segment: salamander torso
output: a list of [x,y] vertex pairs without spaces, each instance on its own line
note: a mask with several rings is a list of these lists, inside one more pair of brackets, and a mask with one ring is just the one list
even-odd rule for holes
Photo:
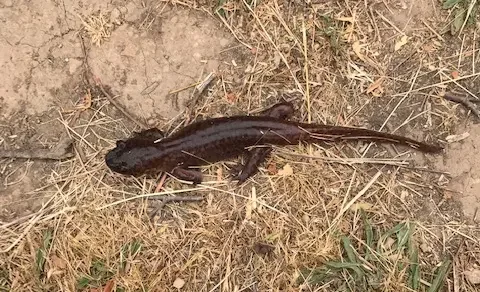
[[[427,144],[404,137],[366,129],[358,128],[301,123],[285,120],[294,111],[290,104],[277,104],[261,116],[235,116],[209,119],[193,123],[165,138],[159,129],[151,129],[141,132],[126,140],[117,141],[117,146],[106,155],[106,164],[112,170],[121,174],[136,175],[158,171],[168,172],[182,179],[198,183],[202,181],[201,174],[197,171],[188,169],[187,167],[205,165],[232,158],[247,153],[249,156],[245,165],[237,178],[241,183],[256,172],[257,166],[265,160],[272,148],[267,145],[293,145],[303,142],[336,141],[345,140],[363,140],[403,144],[425,152],[441,152],[441,147]],[[259,148],[255,146],[264,146]]]

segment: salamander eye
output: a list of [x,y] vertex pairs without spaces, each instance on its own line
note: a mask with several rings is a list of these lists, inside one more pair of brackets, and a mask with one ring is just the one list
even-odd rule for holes
[[122,140],[118,140],[116,143],[117,148],[123,149],[124,147],[125,149],[126,143]]

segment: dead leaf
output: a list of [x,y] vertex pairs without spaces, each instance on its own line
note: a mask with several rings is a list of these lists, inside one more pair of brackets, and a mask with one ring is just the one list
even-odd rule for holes
[[422,47],[423,50],[427,53],[433,53],[436,49],[435,44],[431,42],[430,43],[424,44]]
[[367,211],[372,209],[373,205],[369,203],[357,203],[353,205],[352,204],[351,209],[352,211],[356,211],[363,210]]
[[472,269],[474,270],[465,271],[464,274],[467,281],[473,285],[475,285],[480,284],[480,270],[476,269]]
[[231,102],[229,103],[234,103],[236,101],[237,97],[235,93],[231,92],[227,93],[226,96],[227,101]]
[[63,270],[66,269],[67,265],[67,262],[63,259],[55,255],[52,255],[50,258],[52,265],[55,268]]
[[384,77],[381,77],[371,84],[367,89],[367,94],[371,94],[377,97],[381,96],[381,95],[384,91],[381,85],[384,79]]
[[364,56],[361,52],[361,45],[359,41],[355,41],[352,45],[352,48],[355,53],[359,59],[360,58],[363,61],[365,61],[365,57]]
[[384,245],[385,249],[390,249],[393,245],[395,242],[396,241],[392,238],[390,237],[389,236],[386,240]]
[[179,289],[180,289],[185,285],[185,281],[184,280],[180,278],[176,278],[176,279],[173,284],[173,287]]
[[337,18],[336,19],[336,20],[341,21],[347,22],[354,23],[354,17],[339,17]]
[[401,194],[400,196],[401,200],[405,200],[405,199],[409,194],[409,192],[405,190],[403,190],[402,189]]
[[108,281],[104,287],[103,292],[112,292],[114,288],[115,284],[115,281],[112,279]]
[[252,216],[252,205],[250,201],[248,201],[245,207],[245,219],[247,220],[251,220]]
[[253,248],[256,253],[261,255],[265,255],[270,253],[274,251],[275,247],[275,246],[266,243],[260,242],[258,242],[254,244]]
[[456,135],[450,135],[445,138],[445,140],[449,143],[453,143],[458,142],[465,139],[469,137],[471,135],[468,132],[464,132],[464,133]]
[[400,40],[396,42],[395,46],[394,51],[397,51],[402,47],[408,43],[408,38],[409,40],[408,36],[404,35],[403,35]]
[[63,274],[64,271],[67,267],[67,262],[54,254],[49,258],[49,264],[50,266],[47,272],[47,279],[50,279],[52,276],[57,275]]
[[457,71],[453,71],[451,74],[453,79],[458,79],[459,77],[459,72]]
[[267,168],[267,172],[271,175],[273,175],[277,173],[278,171],[275,163],[272,162],[268,164]]
[[390,261],[395,262],[397,262],[402,259],[402,255],[400,254],[390,254],[392,255],[388,255],[387,257]]
[[46,278],[49,279],[53,276],[56,275],[60,275],[64,273],[63,271],[53,268],[51,270],[50,268],[47,272]]
[[282,169],[278,171],[278,174],[282,176],[289,176],[293,174],[293,170],[291,166],[288,164],[286,164]]
[[279,67],[282,59],[281,60],[281,56],[279,52],[275,51],[274,53],[274,57],[273,61],[274,63],[274,67],[275,69]]
[[443,198],[443,199],[448,200],[452,199],[452,195],[451,193],[447,191],[447,192],[444,193]]

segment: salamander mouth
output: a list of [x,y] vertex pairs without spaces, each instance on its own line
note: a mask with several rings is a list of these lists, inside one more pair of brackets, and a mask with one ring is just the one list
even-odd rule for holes
[[105,158],[105,162],[108,167],[113,171],[119,173],[125,174],[129,174],[128,167],[127,163],[121,159],[120,155],[119,154],[119,149],[116,148],[111,150],[106,154]]

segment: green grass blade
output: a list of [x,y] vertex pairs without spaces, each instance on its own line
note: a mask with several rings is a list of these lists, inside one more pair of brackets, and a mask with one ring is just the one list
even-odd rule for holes
[[410,267],[409,279],[410,287],[414,290],[418,290],[418,289],[420,282],[420,271],[418,257],[418,250],[414,247],[412,251],[411,250],[410,261],[411,262]]
[[443,8],[445,9],[449,9],[451,8],[460,2],[462,0],[445,0],[443,4]]
[[443,285],[444,283],[445,277],[448,272],[450,268],[451,262],[451,260],[445,260],[442,264],[438,269],[436,275],[436,276],[432,284],[427,291],[428,292],[438,292]]
[[396,225],[396,226],[386,232],[381,236],[379,241],[377,243],[377,251],[381,252],[381,246],[385,240],[395,234],[397,234],[397,238],[398,238],[398,234],[401,233],[402,230],[406,228],[407,224],[408,223],[403,222]]
[[52,242],[53,236],[52,232],[51,230],[47,230],[44,234],[42,242],[42,245],[37,249],[35,263],[36,269],[41,275],[44,271],[44,267],[46,260],[47,254]]
[[467,11],[463,8],[459,8],[461,9],[457,9],[453,23],[451,25],[451,30],[452,34],[455,34],[460,31],[461,28],[465,19]]
[[374,249],[373,243],[374,235],[372,226],[365,213],[364,210],[361,210],[361,215],[363,219],[365,227],[366,245],[370,248],[366,248],[365,251],[365,258],[367,261],[371,259],[371,253],[370,249]]
[[342,236],[341,238],[343,245],[344,248],[347,254],[347,256],[350,262],[355,263],[359,262],[358,261],[353,248],[351,242],[349,238],[345,236]]
[[124,245],[121,250],[120,253],[120,271],[124,271],[128,260],[134,259],[139,252],[140,252],[142,245],[140,241],[136,240]]
[[322,284],[329,277],[333,275],[338,271],[323,267],[322,268],[308,269],[302,269],[298,278],[297,279],[297,284],[301,284],[306,281],[311,284]]
[[325,265],[328,267],[335,269],[345,269],[354,271],[357,276],[361,278],[362,277],[364,276],[364,273],[362,269],[362,265],[357,263],[345,262],[327,262]]

